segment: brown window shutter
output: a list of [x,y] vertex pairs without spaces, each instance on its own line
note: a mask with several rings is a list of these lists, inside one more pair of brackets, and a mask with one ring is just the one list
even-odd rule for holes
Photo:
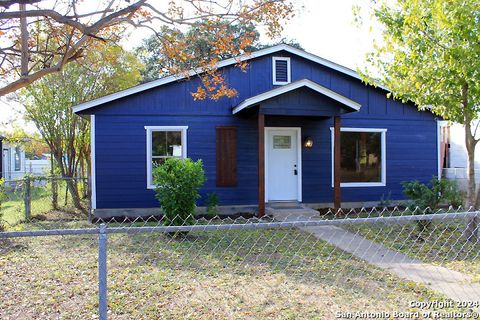
[[216,185],[220,187],[233,187],[237,185],[237,127],[216,127]]

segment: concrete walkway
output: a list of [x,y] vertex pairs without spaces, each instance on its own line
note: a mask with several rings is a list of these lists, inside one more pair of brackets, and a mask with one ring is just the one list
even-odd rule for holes
[[[391,250],[382,245],[369,240],[359,235],[335,226],[315,226],[313,227],[301,227],[300,229],[313,235],[317,238],[323,240],[336,247],[346,252],[350,253],[354,256],[380,268],[384,269],[401,278],[423,284],[434,290],[443,294],[452,299],[460,301],[480,301],[480,283],[472,283],[472,278],[468,275],[442,267],[433,265],[417,260],[397,251]],[[318,213],[310,212],[302,212],[302,216],[298,215],[287,214],[286,210],[281,212],[274,210],[273,215],[275,219],[280,221],[305,220],[309,220],[318,219]]]

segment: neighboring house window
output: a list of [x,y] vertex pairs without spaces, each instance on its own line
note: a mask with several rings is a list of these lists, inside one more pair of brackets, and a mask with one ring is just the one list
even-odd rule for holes
[[147,157],[147,188],[154,188],[152,170],[155,166],[163,163],[168,158],[186,158],[187,152],[187,140],[186,132],[188,128],[187,126],[145,126],[146,131]]
[[233,187],[237,185],[237,127],[216,127],[216,185],[219,187]]
[[290,58],[286,57],[274,57],[272,58],[273,74],[273,85],[283,85],[287,84],[291,82],[291,75]]
[[[341,176],[340,178],[342,187],[356,187],[379,186],[385,186],[386,182],[386,129],[352,128],[341,128]],[[333,183],[333,127],[332,129],[332,187]]]
[[20,147],[15,147],[14,158],[14,170],[16,171],[20,171],[21,169],[21,151]]

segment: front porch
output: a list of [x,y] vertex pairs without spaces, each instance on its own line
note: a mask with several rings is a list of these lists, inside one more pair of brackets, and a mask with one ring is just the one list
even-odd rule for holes
[[[339,209],[341,205],[340,172],[340,137],[341,115],[347,113],[358,111],[361,106],[357,103],[312,81],[305,79],[282,86],[245,100],[233,109],[233,114],[253,113],[257,120],[258,146],[258,216],[263,217],[266,212],[266,204],[278,202],[296,202],[301,203],[305,200],[303,186],[314,187],[309,183],[304,183],[303,179],[304,169],[304,161],[302,155],[306,149],[312,148],[318,141],[311,137],[312,132],[303,132],[301,123],[305,120],[324,123],[323,129],[329,131],[329,127],[333,127],[333,202],[335,210]],[[331,145],[330,141],[322,141],[324,147]],[[279,121],[279,119],[288,119],[288,121]],[[321,163],[326,163],[324,158]]]

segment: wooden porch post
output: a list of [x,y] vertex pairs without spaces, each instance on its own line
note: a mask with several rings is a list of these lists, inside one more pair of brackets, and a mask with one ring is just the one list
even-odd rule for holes
[[265,214],[265,154],[265,138],[264,134],[265,120],[264,114],[259,113],[258,116],[258,217],[263,217]]
[[341,125],[341,121],[339,115],[334,118],[334,204],[335,214],[338,215],[338,211],[341,207],[341,197],[340,178],[341,162],[340,164],[341,158],[341,149],[340,140],[341,142],[340,135],[341,131],[340,129]]

